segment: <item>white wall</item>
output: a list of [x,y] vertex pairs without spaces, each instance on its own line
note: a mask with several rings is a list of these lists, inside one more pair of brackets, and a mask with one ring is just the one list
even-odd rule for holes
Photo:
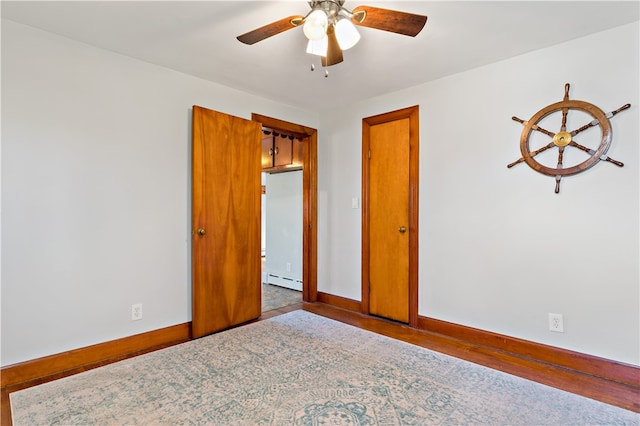
[[[414,105],[420,105],[420,130],[419,315],[435,318],[633,364],[640,365],[639,187],[639,32],[637,23],[631,24],[357,104],[346,106],[321,115],[322,140],[319,146],[319,239],[318,290],[360,301],[360,270],[361,210],[351,209],[351,198],[361,194],[361,119],[370,116]],[[571,83],[570,98],[586,101],[610,112],[629,102],[632,107],[611,119],[614,135],[609,156],[625,163],[624,169],[602,162],[586,172],[562,179],[560,194],[554,194],[554,179],[535,172],[523,163],[509,170],[506,165],[520,157],[519,144],[522,125],[511,120],[512,115],[527,119],[543,107],[562,100],[566,82]],[[548,332],[547,313],[564,314],[565,333]]]
[[[254,112],[317,128],[317,115],[76,42],[3,19],[2,32],[2,366],[180,323],[191,321],[190,236],[190,150],[191,106],[198,105],[249,119]],[[130,321],[132,303],[143,303],[143,320]]]
[[[420,315],[436,318],[640,365],[639,219],[638,23],[632,24],[323,114],[320,118],[312,114],[4,20],[2,24],[2,366],[190,320],[190,171],[190,107],[195,104],[249,119],[251,111],[319,129],[319,159],[318,290],[360,301],[360,273],[361,209],[351,209],[351,198],[361,196],[361,121],[364,117],[420,104]],[[520,126],[510,116],[528,118],[545,105],[561,100],[565,82],[572,83],[571,98],[586,100],[608,111],[630,102],[633,108],[613,118],[614,140],[609,155],[627,164],[622,169],[602,163],[587,172],[563,180],[561,195],[553,194],[553,179],[536,173],[523,164],[508,170],[505,165],[519,157]],[[547,312],[564,313],[566,333],[547,332]],[[144,319],[136,322],[129,321],[131,303],[144,303]]]
[[285,277],[294,280],[271,278],[268,282],[301,291],[302,273],[302,260],[303,196],[302,171],[266,174],[265,214],[266,224],[266,241],[265,274],[273,274],[281,278]]

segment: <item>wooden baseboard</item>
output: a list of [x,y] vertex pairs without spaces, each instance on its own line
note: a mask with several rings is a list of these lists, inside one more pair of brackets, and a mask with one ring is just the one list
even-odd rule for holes
[[[401,323],[364,314],[358,311],[351,311],[322,303],[304,304],[304,310],[383,335],[507,373],[602,402],[640,413],[640,388],[635,380],[631,379],[632,385],[613,380],[611,374],[600,377],[576,370],[580,365],[564,367],[501,349],[495,349],[485,344],[477,344],[461,339],[470,337],[466,335],[467,327],[452,324],[461,328],[454,332],[449,328],[439,328],[437,332],[410,326]],[[637,367],[627,365],[622,377],[639,373]],[[608,360],[596,360],[601,363],[600,370],[613,362]],[[477,329],[475,340],[485,341],[480,338],[485,332]],[[447,331],[457,337],[441,334]],[[594,358],[581,354],[577,354],[588,359]],[[423,327],[428,319],[422,318]],[[536,346],[532,341],[526,344]],[[550,348],[552,353],[556,348]]]
[[0,387],[5,389],[36,381],[43,382],[49,378],[53,379],[66,376],[131,357],[137,355],[190,340],[190,323],[184,323],[148,332],[69,351],[3,367],[0,371],[1,380]]
[[12,422],[9,395],[12,392],[85,371],[173,345],[191,340],[191,323],[189,322],[93,345],[7,366],[0,369],[0,426],[11,426]]
[[[451,338],[515,355],[540,362],[609,380],[640,389],[640,367],[615,361],[512,337],[469,327],[431,318],[418,316],[418,329],[445,336]],[[361,302],[324,293],[318,292],[318,302],[354,312],[361,313]]]
[[346,298],[329,294],[328,293],[318,292],[317,295],[317,301],[329,305],[343,309],[355,312],[361,312],[361,302]]
[[418,323],[419,329],[439,334],[474,344],[517,355],[545,363],[565,368],[638,388],[640,387],[640,368],[635,366],[607,359],[516,338],[427,317],[419,317]]

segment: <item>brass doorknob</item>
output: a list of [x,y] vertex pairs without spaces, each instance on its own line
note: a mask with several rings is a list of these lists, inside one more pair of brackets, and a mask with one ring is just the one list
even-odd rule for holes
[[206,232],[206,230],[202,228],[199,228],[197,231],[198,236],[202,237],[205,236]]
[[399,232],[401,233],[405,233],[407,229],[405,226],[400,226],[398,229]]

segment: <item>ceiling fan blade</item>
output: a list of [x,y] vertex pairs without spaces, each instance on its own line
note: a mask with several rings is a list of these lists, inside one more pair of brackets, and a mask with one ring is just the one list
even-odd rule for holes
[[338,42],[337,37],[335,33],[335,25],[330,25],[327,29],[327,34],[328,40],[327,51],[326,56],[321,58],[322,66],[326,67],[337,64],[343,61],[343,54]]
[[354,16],[352,22],[357,25],[415,37],[422,30],[425,25],[427,20],[427,16],[420,15],[392,10],[363,5],[356,7],[353,11]]
[[301,25],[304,21],[304,16],[295,15],[271,23],[236,37],[238,40],[246,44],[251,45],[265,39]]

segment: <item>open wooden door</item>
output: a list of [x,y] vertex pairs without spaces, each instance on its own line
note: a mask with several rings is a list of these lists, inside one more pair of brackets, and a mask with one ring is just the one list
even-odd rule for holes
[[260,269],[261,183],[261,124],[200,107],[193,106],[192,155],[192,336],[196,338],[258,318],[261,314],[261,273]]

